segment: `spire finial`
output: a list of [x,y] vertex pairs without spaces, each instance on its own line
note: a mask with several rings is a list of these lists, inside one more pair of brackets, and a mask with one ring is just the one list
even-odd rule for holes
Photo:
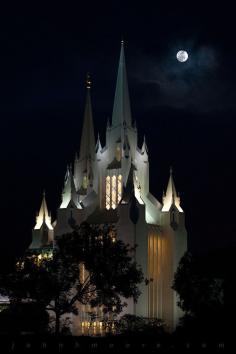
[[124,42],[122,39],[121,44],[120,55],[118,69],[116,85],[115,95],[113,107],[112,120],[112,124],[115,128],[115,126],[123,126],[124,120],[129,128],[132,124],[131,112],[130,105],[127,76],[125,61],[124,46]]
[[171,165],[170,167],[170,175],[174,174],[173,173],[173,169]]
[[122,35],[121,41],[121,45],[124,46],[124,40]]
[[[86,162],[90,155],[90,157],[94,158],[95,145],[94,130],[92,112],[91,97],[90,93],[91,83],[90,75],[88,74],[87,73],[86,84],[86,96],[84,114],[82,130],[81,138],[80,143],[79,159],[84,161],[84,165],[86,165]],[[83,167],[85,170],[85,166]]]
[[91,78],[89,73],[87,73],[86,78],[86,88],[89,89],[91,88]]
[[46,194],[45,189],[43,189],[43,198],[45,198]]

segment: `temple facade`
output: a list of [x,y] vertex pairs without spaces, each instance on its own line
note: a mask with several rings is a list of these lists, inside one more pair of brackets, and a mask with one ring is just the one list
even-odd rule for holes
[[[52,223],[47,207],[44,194],[42,203],[33,232],[32,242],[29,248],[33,250],[45,249],[50,250],[55,239],[61,235],[72,231],[68,221],[72,217],[79,224],[84,221],[94,225],[111,224],[115,226],[118,238],[131,245],[137,244],[135,259],[142,268],[144,275],[144,279],[149,280],[148,285],[144,281],[140,286],[141,294],[136,305],[130,298],[123,314],[128,313],[151,318],[161,318],[172,331],[177,324],[182,311],[177,307],[177,295],[171,288],[175,272],[180,259],[187,250],[187,235],[185,227],[185,218],[175,186],[171,169],[167,187],[161,202],[152,195],[149,189],[149,162],[148,149],[144,137],[142,146],[138,146],[138,132],[131,112],[123,42],[122,42],[119,63],[114,102],[111,122],[107,121],[106,132],[106,144],[102,146],[99,137],[95,143],[91,98],[91,83],[88,76],[86,83],[86,98],[82,132],[79,152],[74,161],[74,166],[67,167],[61,204],[57,211],[57,219]],[[72,333],[76,334],[83,333],[83,328],[89,320],[86,314],[88,309],[82,307],[79,315],[72,318]],[[101,326],[99,321],[93,327]]]

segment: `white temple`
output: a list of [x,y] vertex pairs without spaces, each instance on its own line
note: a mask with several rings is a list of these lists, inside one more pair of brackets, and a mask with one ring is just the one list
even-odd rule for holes
[[[138,244],[135,255],[137,263],[141,265],[145,278],[151,280],[147,286],[144,281],[140,286],[141,293],[137,305],[130,300],[123,312],[146,317],[163,319],[172,331],[175,327],[182,312],[177,305],[177,295],[171,288],[175,272],[180,259],[187,249],[187,235],[185,227],[185,216],[180,204],[180,199],[176,192],[172,171],[170,171],[169,182],[161,204],[149,191],[149,162],[147,145],[144,138],[141,149],[138,145],[138,134],[135,122],[132,118],[130,104],[123,43],[122,41],[119,63],[113,110],[111,123],[107,122],[106,133],[106,145],[102,146],[99,137],[95,144],[91,99],[90,95],[91,83],[87,78],[87,93],[79,155],[75,159],[74,168],[67,168],[61,204],[57,212],[57,220],[52,224],[44,196],[41,208],[36,221],[36,225],[33,231],[33,239],[30,249],[38,249],[51,246],[54,238],[71,231],[68,221],[72,216],[78,224],[84,221],[93,224],[114,224],[117,231],[117,237],[131,245]],[[74,334],[81,334],[82,318],[75,318],[72,330]]]

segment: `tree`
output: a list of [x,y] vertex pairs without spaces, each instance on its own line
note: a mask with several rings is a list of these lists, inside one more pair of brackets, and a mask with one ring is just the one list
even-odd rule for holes
[[110,313],[117,314],[121,312],[126,303],[121,301],[121,297],[126,298],[132,297],[136,302],[140,293],[137,286],[143,279],[143,275],[141,270],[133,260],[133,254],[135,250],[121,241],[116,239],[116,234],[114,229],[108,226],[98,227],[92,227],[85,223],[78,226],[73,223],[73,232],[64,235],[57,239],[53,253],[53,257],[49,258],[44,253],[38,254],[29,253],[19,262],[15,272],[8,277],[5,282],[5,287],[12,303],[23,302],[30,301],[45,306],[46,309],[54,313],[55,317],[55,332],[60,333],[60,320],[62,316],[67,313],[72,313],[77,314],[77,303],[86,304],[90,304],[92,308],[99,306],[103,306],[104,315]]
[[221,275],[219,276],[212,265],[213,259],[205,259],[202,257],[197,257],[187,252],[182,258],[175,274],[173,288],[179,294],[179,300],[178,304],[185,313],[185,315],[182,320],[182,325],[189,328],[197,327],[209,331],[210,329],[220,331],[224,322],[223,316],[224,312],[224,283]]
[[22,334],[23,333],[34,333],[41,334],[46,332],[49,320],[49,316],[45,308],[35,303],[13,303],[8,307],[7,307],[2,311],[0,313],[0,333]]
[[163,336],[165,333],[165,329],[164,322],[161,320],[157,318],[147,318],[130,314],[126,314],[119,319],[116,324],[116,327],[119,333],[130,337],[131,335],[140,337],[140,335],[144,336],[151,337]]

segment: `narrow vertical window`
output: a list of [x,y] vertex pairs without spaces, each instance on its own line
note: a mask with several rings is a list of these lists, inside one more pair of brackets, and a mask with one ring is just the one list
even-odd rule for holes
[[82,283],[86,282],[85,281],[85,267],[83,263],[82,265]]
[[117,146],[116,149],[116,157],[117,161],[121,161],[121,151],[120,146]]
[[106,178],[106,209],[110,209],[111,207],[111,201],[110,203],[111,197],[111,178],[112,177],[108,176]]
[[87,189],[88,186],[88,182],[87,175],[84,175],[83,178],[83,188],[86,189]]
[[116,184],[117,180],[116,182],[117,177],[114,174],[112,177],[112,187],[111,200],[112,198],[111,203],[112,209],[115,209],[117,204],[117,182]]
[[117,203],[118,205],[122,197],[122,175],[118,175],[117,188]]

